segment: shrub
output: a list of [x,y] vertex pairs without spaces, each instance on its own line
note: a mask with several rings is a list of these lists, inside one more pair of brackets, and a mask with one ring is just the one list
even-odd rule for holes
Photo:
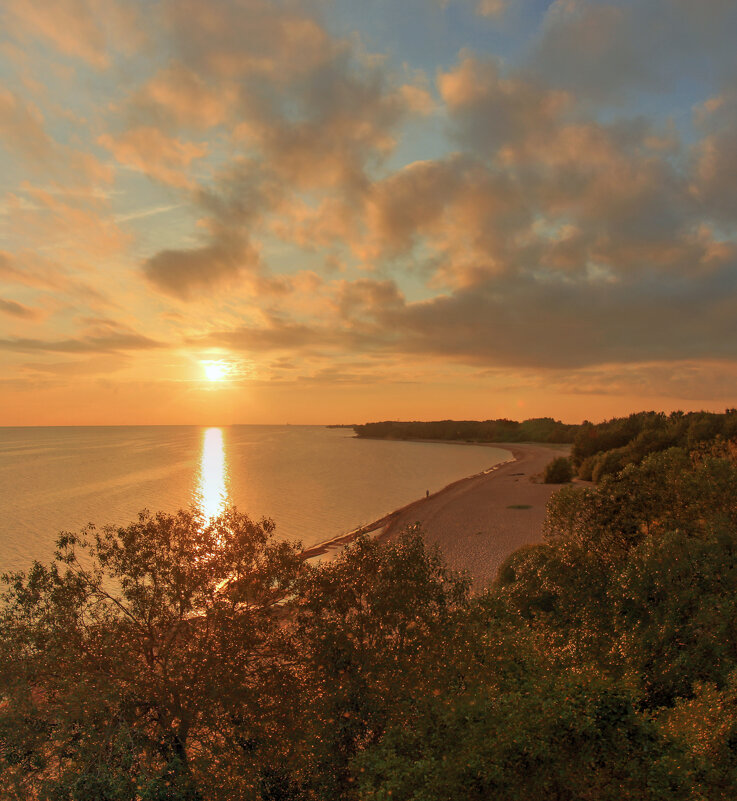
[[605,476],[614,476],[629,463],[629,456],[627,448],[618,448],[603,452],[597,455],[592,471],[592,479],[595,483],[599,483]]
[[549,484],[561,484],[570,482],[573,476],[571,464],[567,457],[558,457],[548,464],[544,473],[544,483]]
[[589,456],[578,466],[577,475],[581,480],[589,481],[593,481],[593,470],[596,463],[597,456]]

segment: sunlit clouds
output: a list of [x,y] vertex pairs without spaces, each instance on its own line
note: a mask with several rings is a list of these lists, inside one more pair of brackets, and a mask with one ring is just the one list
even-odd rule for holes
[[716,408],[733,405],[737,382],[737,59],[733,45],[737,6],[723,0],[520,0],[410,0],[400,3],[240,0],[65,0],[51,4],[17,0],[0,9],[0,360],[0,424],[73,423],[344,422],[405,417],[492,417],[553,414],[572,421],[648,408]]

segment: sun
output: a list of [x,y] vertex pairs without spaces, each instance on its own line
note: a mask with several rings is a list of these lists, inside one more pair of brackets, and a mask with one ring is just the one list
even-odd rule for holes
[[230,372],[230,369],[228,364],[222,361],[202,361],[201,363],[207,380],[211,382],[217,382],[224,381],[228,376]]

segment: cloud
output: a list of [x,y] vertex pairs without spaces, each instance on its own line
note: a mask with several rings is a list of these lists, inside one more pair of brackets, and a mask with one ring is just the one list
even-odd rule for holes
[[484,17],[491,17],[496,18],[502,16],[508,7],[508,0],[479,0],[479,1],[476,7],[476,13]]
[[377,281],[370,279],[359,279],[354,281],[340,281],[335,284],[336,296],[336,307],[340,315],[344,319],[353,321],[383,313],[394,308],[401,308],[404,304],[404,297],[394,281],[390,280]]
[[[218,0],[204,7],[199,3],[189,0],[168,4],[175,56],[199,77],[189,88],[200,97],[201,105],[213,109],[213,119],[223,115],[220,104],[225,103],[231,115],[235,144],[247,150],[257,150],[266,165],[296,190],[333,188],[358,191],[366,185],[366,168],[385,159],[394,149],[399,124],[410,114],[427,112],[432,103],[419,75],[409,82],[391,73],[384,60],[365,52],[356,41],[332,36],[318,17],[305,6],[295,3],[281,5],[254,0],[247,2],[226,2]],[[194,119],[191,113],[182,114],[183,104],[169,102],[167,93],[158,108],[173,119]]]
[[22,37],[37,37],[50,43],[66,56],[78,58],[97,68],[103,69],[109,67],[111,50],[130,50],[139,45],[143,38],[137,17],[137,4],[131,2],[119,3],[114,0],[56,0],[52,3],[41,3],[30,0],[8,0],[4,5],[6,27]]
[[711,98],[696,110],[696,125],[704,137],[694,145],[692,152],[694,169],[692,191],[714,220],[733,226],[737,221],[737,84],[732,83],[719,95]]
[[[471,5],[473,6],[474,12],[480,16],[488,18],[499,18],[503,16],[507,10],[510,4],[510,0],[471,0]],[[449,6],[452,0],[434,0],[443,8]]]
[[635,365],[600,366],[571,371],[548,371],[534,380],[543,391],[577,395],[622,395],[658,398],[666,397],[689,401],[723,401],[727,404],[731,404],[737,391],[737,366],[734,362],[708,360],[703,362],[677,361],[670,363],[653,362]]
[[47,165],[54,160],[54,143],[45,131],[43,116],[40,111],[30,103],[24,101],[18,94],[0,87],[0,136],[6,147],[30,161],[42,165]]
[[573,99],[568,93],[547,88],[542,82],[504,73],[499,62],[491,58],[482,59],[466,52],[457,66],[438,75],[438,88],[454,123],[454,132],[462,144],[484,155],[494,155],[503,145],[513,144],[521,138],[527,139],[532,134],[543,141],[572,107]]
[[262,263],[258,238],[268,232],[303,244],[336,240],[336,233],[359,214],[371,182],[370,172],[392,153],[401,121],[410,115],[427,113],[433,103],[420,75],[396,76],[388,70],[383,60],[365,52],[356,41],[332,36],[314,13],[298,3],[282,4],[217,0],[206,7],[187,0],[165,5],[170,28],[172,61],[159,73],[131,94],[123,110],[134,126],[116,137],[105,135],[99,140],[121,161],[165,182],[192,189],[191,177],[184,178],[189,163],[202,155],[177,138],[181,129],[204,129],[227,122],[230,153],[213,182],[193,194],[206,233],[194,249],[169,248],[148,258],[142,265],[145,277],[163,292],[185,298],[248,277],[258,281],[260,289],[277,291],[280,282],[269,277],[268,265]]
[[234,350],[261,353],[284,351],[305,353],[316,349],[340,347],[342,337],[336,330],[323,326],[279,320],[275,318],[266,325],[243,326],[233,330],[214,331],[202,337],[190,339],[190,344],[223,347]]
[[163,348],[164,344],[142,335],[131,333],[111,333],[107,335],[89,336],[59,340],[45,340],[33,338],[20,338],[0,339],[0,350],[27,353],[40,352],[73,353],[114,353],[120,351],[136,351]]
[[28,373],[52,375],[62,377],[75,377],[105,374],[116,372],[128,366],[130,362],[128,357],[123,354],[116,353],[94,356],[88,359],[57,362],[31,362],[23,365],[23,370]]
[[410,164],[374,185],[367,201],[366,222],[368,230],[367,257],[377,259],[400,256],[418,246],[429,245],[437,266],[436,278],[447,284],[462,284],[475,280],[474,275],[502,272],[515,266],[513,253],[515,236],[528,228],[532,220],[532,203],[524,195],[513,176],[493,168],[483,161],[467,155],[454,155],[447,158]]
[[[22,198],[11,194],[6,200],[8,227],[12,231],[18,254],[26,247],[22,257],[15,260],[25,272],[27,262],[39,263],[44,258],[57,262],[57,267],[29,271],[44,280],[54,282],[54,272],[64,274],[79,268],[96,268],[100,259],[109,259],[124,252],[129,240],[128,235],[119,228],[109,211],[109,204],[106,199],[87,194],[59,193],[24,184]],[[64,268],[58,269],[58,262],[64,263]]]
[[334,282],[333,315],[307,321],[298,321],[271,314],[264,323],[211,332],[196,343],[254,352],[282,351],[297,354],[357,353],[440,360],[449,363],[543,370],[588,368],[597,364],[620,365],[706,359],[737,360],[737,251],[733,251],[730,260],[706,276],[697,270],[692,275],[667,278],[653,274],[638,274],[616,282],[593,276],[569,280],[554,274],[511,274],[489,277],[475,285],[423,301],[408,301],[393,282],[368,279]]
[[0,87],[0,142],[12,153],[24,161],[25,165],[48,180],[64,181],[71,187],[82,185],[86,186],[108,182],[112,176],[110,169],[100,162],[93,154],[74,149],[60,144],[50,137],[46,130],[44,117],[38,108],[15,92]]
[[172,211],[181,208],[182,204],[165,204],[147,207],[125,213],[119,214],[115,216],[115,222],[117,223],[143,219]]
[[183,141],[167,135],[156,127],[139,127],[117,136],[102,134],[97,142],[111,151],[118,162],[128,167],[142,172],[155,180],[177,187],[191,187],[194,183],[187,173],[192,162],[207,155],[207,144]]
[[235,238],[220,240],[199,248],[187,250],[167,250],[159,252],[147,260],[143,266],[144,273],[147,279],[165,293],[184,299],[190,299],[197,290],[208,290],[215,286],[234,281],[242,273],[246,271],[252,272],[258,268],[259,262],[258,252],[245,242]]
[[237,84],[222,82],[216,86],[208,84],[201,75],[182,63],[175,61],[157,73],[133,94],[128,103],[127,113],[131,118],[139,120],[144,124],[156,124],[164,130],[176,130],[180,128],[193,128],[199,130],[206,130],[221,124],[230,118],[237,99]]
[[386,345],[400,352],[450,357],[464,362],[506,366],[551,367],[578,367],[600,363],[628,363],[706,358],[737,359],[735,340],[737,330],[737,251],[730,262],[707,277],[700,275],[663,280],[662,276],[643,274],[615,283],[598,280],[566,281],[543,275],[525,275],[491,278],[478,286],[378,314],[377,321],[386,333]]
[[12,300],[7,300],[0,298],[0,312],[12,316],[24,319],[37,319],[40,315],[39,310],[24,305]]
[[258,245],[251,240],[267,214],[279,203],[283,189],[253,161],[243,159],[230,163],[211,188],[200,190],[196,195],[198,205],[205,216],[201,222],[201,228],[206,232],[201,245],[187,249],[170,249],[158,252],[144,261],[142,269],[148,281],[167,294],[184,299],[192,298],[195,291],[209,291],[223,285],[233,284],[237,279],[247,277],[263,277]]
[[712,80],[715,75],[722,78],[731,74],[736,62],[731,32],[737,25],[737,7],[728,0],[702,0],[696,4],[688,0],[556,0],[550,6],[528,61],[528,68],[550,85],[576,94],[579,99],[596,103],[622,103],[630,96],[638,93],[675,91],[685,74],[692,80]]
[[11,253],[0,251],[0,279],[7,280],[13,280],[23,276],[23,272],[13,265],[14,259]]

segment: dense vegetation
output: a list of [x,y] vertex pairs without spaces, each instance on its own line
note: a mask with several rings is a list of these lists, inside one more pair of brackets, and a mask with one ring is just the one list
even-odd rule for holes
[[724,414],[705,412],[675,412],[669,415],[653,412],[643,412],[597,424],[586,422],[581,426],[575,436],[571,453],[572,462],[580,477],[589,480],[599,481],[603,476],[615,474],[628,464],[638,464],[648,455],[676,447],[692,450],[719,437],[727,440],[737,438],[737,409],[727,409]]
[[0,798],[60,801],[197,801],[251,799],[274,801],[456,801],[505,799],[732,799],[737,797],[737,445],[718,437],[692,451],[676,447],[652,454],[591,486],[567,485],[550,500],[544,542],[512,554],[487,592],[472,597],[465,577],[449,573],[414,529],[392,545],[361,538],[330,564],[306,565],[297,546],[276,541],[268,521],[257,523],[234,511],[208,523],[190,514],[144,516],[127,528],[61,536],[57,561],[9,578],[0,622]]
[[364,438],[454,440],[473,442],[519,442],[572,443],[579,426],[564,424],[551,418],[535,418],[520,422],[504,419],[480,421],[455,421],[449,420],[425,422],[415,421],[407,422],[389,421],[369,423],[353,426],[356,436]]

